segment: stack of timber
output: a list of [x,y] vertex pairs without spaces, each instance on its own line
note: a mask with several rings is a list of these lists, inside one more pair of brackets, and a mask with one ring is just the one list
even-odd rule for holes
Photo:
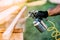
[[[0,19],[1,23],[0,23],[0,40],[23,40],[23,31],[25,26],[25,20],[23,20],[26,17],[26,13],[27,13],[27,7],[26,6],[22,7],[22,9],[19,10],[19,7],[15,6],[8,9],[7,9],[12,11],[15,10],[15,13],[9,14],[9,11],[7,11],[7,13],[5,13],[7,16],[3,16],[4,17],[0,16],[0,17],[2,17],[1,19],[3,19],[2,21]],[[15,10],[16,8],[18,11]],[[3,13],[2,15],[4,15]],[[11,8],[14,8],[14,9]],[[12,9],[12,10],[11,9]],[[5,11],[6,12],[6,11]]]

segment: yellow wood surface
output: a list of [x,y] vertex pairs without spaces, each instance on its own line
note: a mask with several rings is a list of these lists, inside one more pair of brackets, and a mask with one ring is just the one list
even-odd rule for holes
[[[0,40],[4,40],[2,36],[6,29],[9,27],[10,24],[11,24],[12,20],[15,18],[19,11],[23,8],[24,5],[25,5],[25,3],[22,4],[22,3],[20,4],[17,3],[16,5],[20,7],[21,8],[16,11],[10,15],[9,15],[9,17],[5,18],[8,19],[8,21],[4,21],[4,23],[0,24]],[[25,24],[25,22],[21,23],[19,21],[21,21],[21,20],[18,20],[17,24],[15,25],[15,28],[14,28],[13,32],[9,40],[23,40],[23,30],[25,29],[23,27],[19,26],[18,24]],[[20,19],[23,19],[24,17],[26,17],[27,10],[25,10],[25,12],[22,14]],[[6,10],[3,8],[3,10],[0,11]],[[17,27],[19,27],[17,28]],[[5,20],[5,19],[4,19]],[[17,25],[17,26],[16,25]],[[21,27],[21,28],[20,27]],[[9,34],[8,35],[9,35]]]

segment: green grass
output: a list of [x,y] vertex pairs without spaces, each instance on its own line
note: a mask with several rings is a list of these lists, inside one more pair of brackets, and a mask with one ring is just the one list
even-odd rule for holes
[[[24,40],[55,40],[55,39],[51,37],[51,33],[53,32],[44,31],[46,32],[40,33],[33,25],[33,19],[32,18],[28,18],[26,24],[26,32],[24,34]],[[46,5],[32,7],[28,7],[29,12],[30,11],[35,10],[47,10],[56,6],[55,4],[52,4],[48,2],[49,3],[44,4]],[[56,27],[60,32],[60,16],[58,15],[59,16],[48,17],[48,19],[54,22],[56,26]],[[45,22],[48,27],[51,26],[48,22],[47,24],[46,21]]]

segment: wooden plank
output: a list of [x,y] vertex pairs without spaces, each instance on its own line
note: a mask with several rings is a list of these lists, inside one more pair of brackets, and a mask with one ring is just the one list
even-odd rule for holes
[[[12,35],[10,39],[8,40],[23,40],[23,32],[19,33],[12,33]],[[0,33],[0,40],[5,40],[2,38],[2,34],[4,33]]]
[[23,8],[16,17],[12,22],[5,32],[3,34],[3,39],[9,40],[9,38],[10,38],[13,31],[15,25],[23,13],[26,9],[28,7],[24,6]]
[[27,0],[19,1],[21,0],[4,0],[6,1],[2,0],[0,2],[0,12],[1,12],[15,5],[19,5],[17,6],[21,5],[20,6],[24,4]]
[[36,1],[28,3],[26,4],[29,6],[34,6],[43,5],[48,1],[46,0],[38,0],[40,1]]
[[0,40],[4,40],[2,38],[2,34],[4,33],[0,33]]
[[12,33],[12,35],[10,39],[11,40],[23,40],[23,32],[21,33]]

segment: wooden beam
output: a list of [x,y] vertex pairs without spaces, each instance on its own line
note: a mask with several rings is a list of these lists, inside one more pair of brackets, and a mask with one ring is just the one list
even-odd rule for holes
[[[13,33],[16,33],[23,32],[23,28],[18,29],[20,28],[16,29],[14,27]],[[0,28],[0,33],[4,33],[6,29],[4,28]]]

